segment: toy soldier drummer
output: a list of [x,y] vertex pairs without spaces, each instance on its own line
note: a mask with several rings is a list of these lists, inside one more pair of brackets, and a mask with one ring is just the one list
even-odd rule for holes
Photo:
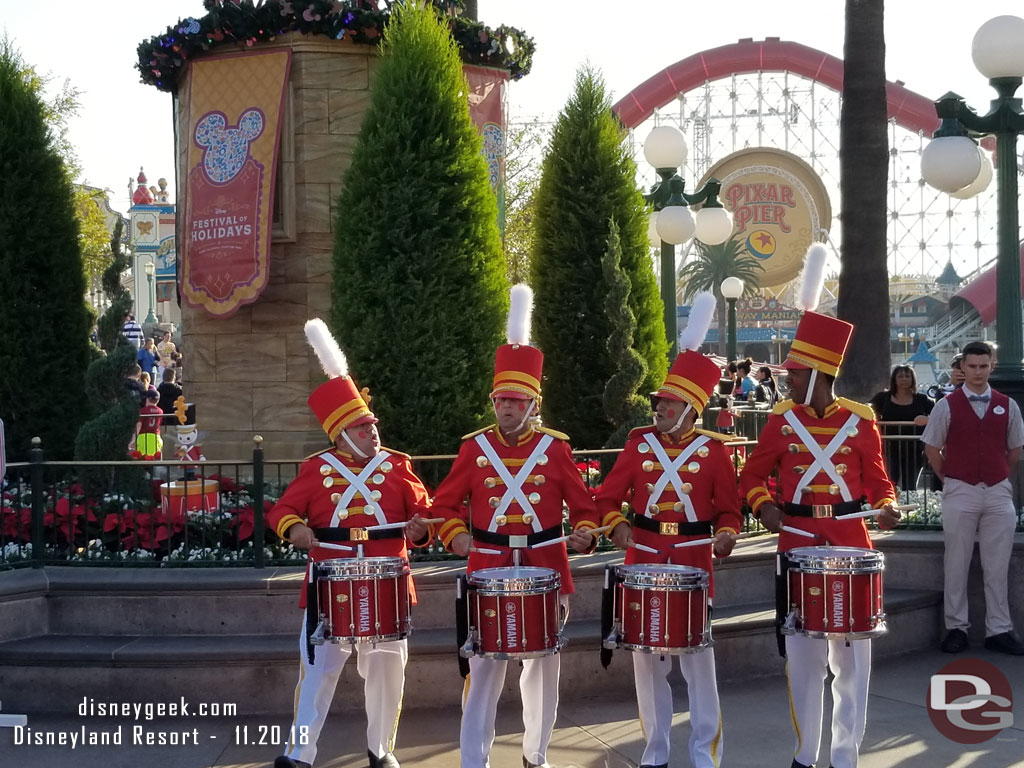
[[[562,537],[563,502],[568,506],[573,532],[566,542],[578,552],[592,551],[596,541],[588,531],[596,528],[594,503],[574,463],[567,435],[538,425],[543,354],[528,343],[532,294],[525,284],[512,287],[507,344],[497,349],[491,397],[497,424],[466,436],[450,473],[437,490],[431,513],[449,518],[437,531],[447,548],[459,555],[469,555],[467,574],[486,568],[510,566],[514,563],[513,550],[518,550],[522,565],[546,567],[560,573],[560,590],[564,607],[573,589],[565,543],[533,549],[529,547]],[[508,661],[476,656],[470,659],[460,736],[461,764],[463,768],[486,768],[495,733],[495,716]],[[520,683],[524,720],[523,765],[527,768],[546,765],[546,755],[557,713],[560,660],[557,652],[543,657],[524,659]],[[462,502],[468,497],[468,518]]]
[[[694,301],[689,323],[680,340],[683,351],[678,355],[661,387],[651,397],[654,425],[631,430],[623,451],[599,491],[596,501],[602,524],[613,526],[612,541],[627,549],[625,564],[667,563],[696,567],[712,575],[712,549],[719,558],[730,555],[742,521],[732,459],[724,444],[729,437],[694,427],[720,379],[720,369],[714,361],[695,351],[703,341],[715,309],[714,296],[703,292]],[[722,752],[721,718],[713,647],[678,655],[688,692],[691,726],[690,761],[697,768],[714,768],[720,764]],[[637,697],[646,744],[640,768],[666,768],[669,762],[670,730],[673,714],[672,691],[667,679],[673,656],[636,652],[632,653]],[[620,512],[623,500],[634,510],[632,530]],[[709,581],[709,605],[714,583]],[[603,661],[610,661],[610,654],[603,651]]]
[[[299,548],[309,550],[308,580],[313,562],[351,556],[361,549],[366,556],[408,558],[407,545],[426,546],[432,538],[432,527],[420,518],[429,508],[428,494],[419,478],[413,473],[408,455],[381,446],[374,414],[348,373],[347,361],[322,320],[310,320],[306,325],[306,334],[330,379],[311,393],[308,402],[334,446],[303,461],[299,473],[267,516],[267,526]],[[274,768],[310,768],[316,756],[318,740],[343,667],[354,651],[349,643],[328,643],[313,649],[309,636],[313,629],[305,618],[299,644],[301,668],[295,694],[294,720],[287,752],[275,760]],[[364,682],[369,768],[400,768],[392,752],[403,697],[408,647],[404,639],[358,644],[358,671]],[[348,553],[321,545],[330,542],[350,549]],[[300,606],[306,606],[306,590],[301,591]],[[370,530],[374,526],[395,524],[387,528]],[[407,576],[412,600],[416,594]]]
[[[779,532],[778,552],[814,545],[833,545],[871,549],[872,544],[863,518],[843,518],[860,511],[864,499],[880,510],[879,525],[884,528],[895,526],[901,514],[893,506],[896,494],[885,469],[879,432],[870,406],[834,396],[833,385],[854,327],[846,322],[813,312],[823,285],[825,248],[815,244],[808,250],[800,299],[804,312],[784,366],[791,398],[776,405],[739,477],[741,492],[768,531]],[[855,768],[866,725],[867,697],[871,665],[870,639],[824,638],[795,634],[785,636],[785,652],[793,720],[797,738],[792,768],[807,768],[817,761],[822,724],[823,687],[829,667],[834,672],[831,754],[833,768]],[[767,481],[777,467],[782,505],[778,506],[767,489]]]

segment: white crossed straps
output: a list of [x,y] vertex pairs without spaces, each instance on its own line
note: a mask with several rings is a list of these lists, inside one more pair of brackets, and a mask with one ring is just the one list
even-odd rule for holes
[[497,518],[505,513],[513,501],[518,502],[525,514],[529,513],[532,517],[531,525],[536,533],[542,530],[541,522],[535,513],[531,504],[521,488],[536,466],[538,461],[553,441],[553,436],[544,434],[514,478],[483,433],[476,436],[475,440],[507,488],[493,514],[487,530],[494,533],[498,527]]
[[[684,507],[687,520],[691,522],[698,522],[696,511],[690,498],[683,490],[683,482],[679,474],[679,470],[698,449],[709,442],[710,438],[705,435],[701,435],[688,445],[674,460],[669,458],[663,446],[654,433],[645,433],[644,438],[652,450],[662,467],[662,473],[655,484],[650,496],[651,502],[655,504],[670,482]],[[649,510],[645,509],[643,513],[649,517]]]
[[378,524],[385,525],[387,521],[381,506],[373,501],[371,497],[371,492],[366,485],[366,479],[370,478],[380,465],[391,456],[387,451],[381,450],[360,470],[358,476],[354,473],[336,457],[328,453],[322,454],[321,458],[350,483],[343,493],[334,510],[330,527],[335,527],[339,521],[339,513],[348,507],[357,491],[362,495],[365,501],[365,507],[372,509]]
[[805,446],[813,459],[812,463],[801,478],[794,491],[793,503],[799,504],[806,487],[819,472],[825,472],[834,484],[839,487],[843,500],[847,502],[854,500],[842,476],[837,471],[832,461],[832,457],[846,440],[848,431],[856,425],[861,418],[853,413],[829,443],[823,449],[796,417],[793,411],[787,411],[783,416]]

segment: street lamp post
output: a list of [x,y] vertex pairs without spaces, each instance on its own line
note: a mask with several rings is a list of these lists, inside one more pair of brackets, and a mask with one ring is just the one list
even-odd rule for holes
[[[645,198],[653,207],[656,214],[655,229],[661,243],[661,293],[664,305],[664,317],[670,360],[675,358],[678,346],[676,314],[676,277],[675,246],[695,238],[710,245],[723,243],[731,236],[733,227],[732,217],[717,198],[722,185],[716,179],[710,179],[698,190],[691,194],[685,192],[685,181],[678,175],[678,168],[684,164],[687,156],[687,146],[682,133],[672,126],[664,125],[653,129],[644,144],[644,154],[647,161],[654,167],[660,178]],[[695,218],[690,212],[688,205],[702,204]]]
[[904,354],[905,358],[909,358],[909,346],[916,338],[916,332],[913,333],[909,331],[909,327],[905,325],[903,333],[898,335],[898,341],[903,342],[904,344]]
[[788,340],[780,329],[777,329],[771,338],[772,342],[777,345],[777,351],[776,364],[781,364],[782,360],[782,346]]
[[721,292],[728,304],[727,358],[730,362],[737,359],[737,336],[735,303],[744,291],[743,281],[733,275],[723,280],[720,287]]
[[155,295],[154,280],[155,264],[151,259],[145,262],[143,266],[147,278],[149,306],[147,314],[144,322],[149,325],[155,325],[158,321],[153,309],[155,304]]
[[1020,402],[1024,401],[1024,340],[1022,336],[1021,283],[1016,142],[1018,135],[1024,131],[1024,116],[1021,99],[1013,97],[1024,77],[1024,19],[1002,15],[990,20],[980,27],[972,43],[972,55],[976,68],[987,78],[997,94],[987,114],[979,115],[956,93],[948,93],[934,103],[941,124],[922,154],[922,176],[928,184],[959,198],[968,197],[984,189],[986,173],[991,176],[987,158],[969,135],[995,135],[997,159],[997,297],[996,331],[1000,350],[991,379],[993,386]]

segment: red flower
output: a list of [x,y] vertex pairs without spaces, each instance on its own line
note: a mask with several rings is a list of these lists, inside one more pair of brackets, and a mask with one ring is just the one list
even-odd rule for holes
[[32,512],[30,508],[13,509],[8,507],[0,515],[0,536],[5,541],[20,539],[23,543],[31,540],[31,528]]

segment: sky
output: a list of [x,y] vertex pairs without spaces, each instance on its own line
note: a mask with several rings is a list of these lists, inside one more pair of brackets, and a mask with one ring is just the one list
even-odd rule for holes
[[[662,0],[479,0],[479,18],[493,26],[504,23],[520,28],[535,38],[537,49],[531,74],[509,86],[509,119],[514,122],[535,118],[554,119],[569,95],[578,66],[588,62],[602,71],[614,101],[672,63],[701,51],[748,38],[778,37],[843,57],[844,0],[733,0],[729,3]],[[144,166],[150,185],[163,175],[174,193],[172,96],[141,83],[135,66],[137,43],[161,33],[180,19],[204,14],[202,0],[107,0],[97,5],[74,0],[0,0],[0,26],[28,64],[53,78],[55,87],[67,80],[80,91],[80,112],[70,123],[70,137],[83,170],[81,181],[111,190],[111,207],[125,213],[129,205],[128,182]],[[887,79],[903,81],[908,88],[934,99],[951,90],[963,95],[972,107],[983,112],[994,93],[973,65],[970,54],[973,33],[989,18],[1005,14],[1024,16],[1020,0],[951,1],[947,0],[888,0],[885,18]]]

